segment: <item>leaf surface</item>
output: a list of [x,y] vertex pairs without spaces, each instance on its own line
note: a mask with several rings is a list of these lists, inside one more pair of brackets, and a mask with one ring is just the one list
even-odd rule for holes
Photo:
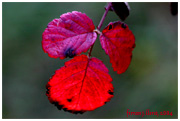
[[42,38],[42,47],[45,53],[48,53],[49,56],[53,58],[58,58],[63,59],[67,57],[71,57],[70,58],[83,52],[86,52],[95,41],[97,37],[97,34],[94,32],[92,31],[96,28],[95,27],[92,20],[85,14],[80,12],[74,11],[71,13],[69,12],[62,15],[57,19],[55,19],[49,23],[47,27],[43,33]]
[[129,29],[127,25],[119,21],[117,22],[113,22],[109,23],[107,27],[103,30],[101,35],[100,36],[100,40],[102,47],[105,51],[108,56],[109,54],[110,60],[111,64],[112,62],[112,66],[115,72],[116,70],[118,74],[120,74],[126,71],[131,61],[132,56],[132,52],[135,46],[135,38],[133,34]]
[[54,103],[56,106],[73,113],[82,113],[86,111],[91,111],[103,105],[110,100],[113,96],[113,86],[111,82],[112,80],[111,76],[108,74],[108,70],[104,64],[103,63],[103,62],[96,58],[89,58],[85,55],[75,56],[72,60],[66,62],[64,67],[62,67],[55,72],[55,73],[50,80],[47,85],[47,95],[51,103]]
[[112,2],[112,7],[111,8],[114,12],[115,10],[115,12],[123,22],[129,15],[130,8],[127,2]]

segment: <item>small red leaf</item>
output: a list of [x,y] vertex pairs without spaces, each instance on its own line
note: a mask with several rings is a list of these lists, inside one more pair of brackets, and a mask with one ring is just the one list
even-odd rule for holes
[[92,20],[85,14],[80,12],[74,11],[71,13],[68,12],[68,13],[61,15],[59,19],[55,19],[49,23],[42,36],[42,47],[45,53],[49,53],[48,54],[50,57],[63,59],[67,57],[72,57],[79,54],[83,52],[86,52],[95,41],[97,37],[97,34],[94,32],[92,31],[96,28],[95,27]]
[[108,73],[108,70],[102,61],[101,61],[96,58],[89,58],[85,55],[80,55],[82,56],[77,56],[75,57],[71,60],[66,62],[64,67],[61,67],[58,71],[57,69],[55,73],[48,83],[47,86],[47,95],[51,103],[53,103],[57,106],[73,113],[81,113],[87,111],[91,111],[103,105],[110,100],[113,96],[113,86],[111,83],[112,79]]
[[109,23],[109,24],[102,32],[101,37],[100,35],[100,40],[102,47],[105,51],[108,56],[109,54],[110,60],[111,64],[112,62],[112,66],[115,72],[116,70],[118,74],[120,74],[126,71],[131,61],[132,56],[132,52],[135,46],[135,38],[133,34],[129,29],[127,25],[119,21],[117,22]]

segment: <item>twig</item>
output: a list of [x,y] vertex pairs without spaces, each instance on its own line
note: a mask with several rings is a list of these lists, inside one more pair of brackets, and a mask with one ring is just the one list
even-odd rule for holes
[[107,16],[108,11],[109,11],[112,6],[112,2],[108,3],[108,4],[106,8],[105,7],[105,11],[98,26],[97,29],[100,30],[100,28],[101,28],[106,16]]
[[[104,21],[106,16],[106,17],[108,12],[111,8],[112,7],[112,2],[109,2],[108,5],[105,7],[105,11],[101,19],[101,21],[100,22],[99,25],[98,25],[97,30],[95,31],[97,33],[99,34],[98,32],[100,32],[100,30]],[[89,50],[88,57],[90,57],[91,56],[91,54],[94,44],[91,46],[90,51]],[[97,31],[97,32],[96,31]]]

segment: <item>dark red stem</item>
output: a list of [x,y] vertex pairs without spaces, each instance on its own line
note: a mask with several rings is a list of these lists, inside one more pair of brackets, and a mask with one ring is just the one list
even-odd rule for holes
[[[112,5],[112,2],[109,2],[107,6],[105,7],[105,11],[98,26],[97,29],[100,30],[102,26],[106,16],[107,16],[107,14],[110,9]],[[89,58],[91,55],[91,54],[94,44],[93,44],[90,49],[89,53],[88,54]]]
[[112,5],[112,2],[108,3],[109,4],[105,7],[105,11],[98,26],[97,29],[100,30],[100,28],[101,28],[106,16],[107,16],[107,14],[110,9]]
[[94,45],[94,44],[90,47],[90,51],[88,53],[88,57],[92,56],[91,55],[92,49]]

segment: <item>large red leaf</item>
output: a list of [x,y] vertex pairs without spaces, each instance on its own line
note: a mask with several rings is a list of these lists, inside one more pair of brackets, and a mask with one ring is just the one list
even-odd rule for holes
[[71,13],[69,12],[65,14],[61,15],[59,19],[55,19],[49,23],[42,36],[42,45],[44,52],[48,53],[48,54],[50,57],[63,59],[66,57],[72,57],[81,53],[82,52],[86,52],[95,41],[97,37],[97,34],[94,32],[92,31],[96,28],[95,27],[92,20],[85,14],[80,12],[74,11]]
[[61,67],[58,71],[57,69],[55,73],[48,83],[47,86],[47,95],[51,103],[53,103],[57,106],[71,112],[76,113],[80,113],[93,110],[103,105],[110,100],[113,96],[113,86],[111,83],[112,79],[108,73],[108,70],[102,61],[101,61],[96,58],[90,58],[85,55],[80,55],[82,56],[77,56],[75,57],[71,60],[66,62],[64,67]]
[[103,30],[101,35],[100,37],[100,41],[103,49],[105,50],[106,54],[108,54],[110,58],[110,62],[112,63],[112,66],[115,72],[116,70],[118,74],[120,74],[126,71],[131,61],[132,56],[132,52],[135,46],[135,38],[133,34],[129,29],[127,25],[119,21],[117,22],[109,23],[109,25]]

